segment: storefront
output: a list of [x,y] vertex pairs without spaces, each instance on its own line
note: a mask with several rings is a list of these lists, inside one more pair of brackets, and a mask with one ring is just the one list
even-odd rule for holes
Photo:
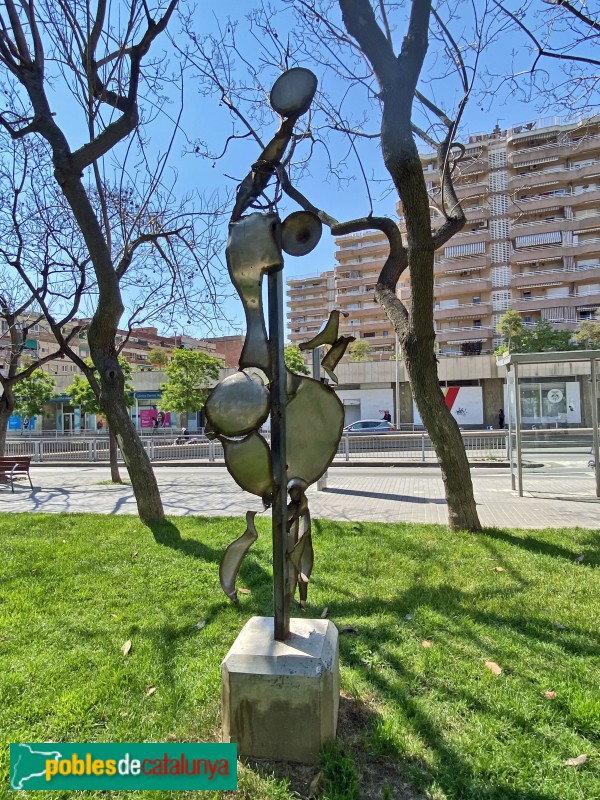
[[81,421],[81,413],[79,407],[73,405],[71,395],[64,394],[53,398],[50,401],[51,412],[45,415],[45,421],[44,428],[52,428],[59,432],[66,434],[78,433],[82,430]]
[[132,418],[137,429],[170,429],[176,426],[176,422],[171,413],[165,411],[160,408],[160,400],[163,393],[159,390],[134,391],[134,405],[132,408]]

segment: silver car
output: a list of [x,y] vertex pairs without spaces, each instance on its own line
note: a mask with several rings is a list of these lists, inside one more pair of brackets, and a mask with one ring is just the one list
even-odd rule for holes
[[385,420],[379,419],[381,420],[360,420],[348,425],[344,429],[344,433],[347,433],[351,435],[360,434],[372,435],[393,433],[397,432],[396,427],[391,423]]

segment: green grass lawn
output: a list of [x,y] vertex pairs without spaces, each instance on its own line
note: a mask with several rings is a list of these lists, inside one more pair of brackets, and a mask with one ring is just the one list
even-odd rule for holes
[[[314,522],[316,559],[307,614],[317,617],[326,605],[335,624],[357,628],[339,637],[343,695],[339,742],[324,753],[319,788],[321,798],[426,798],[454,800],[592,800],[600,797],[600,642],[599,533],[580,529],[553,531],[490,531],[477,535],[451,533],[441,526]],[[241,571],[239,585],[250,589],[236,609],[220,592],[217,567],[223,548],[244,530],[242,520],[178,518],[153,533],[134,518],[116,515],[0,515],[2,554],[0,566],[0,797],[8,797],[8,741],[209,741],[219,736],[220,662],[249,616],[271,614],[269,519],[259,521],[260,536]],[[256,764],[241,766],[237,798],[285,800],[310,782],[320,768],[298,769]],[[39,800],[72,797],[74,793],[40,791]],[[128,798],[127,792],[85,793],[86,797]],[[565,760],[584,754],[590,758],[580,767],[565,766]],[[186,793],[140,793],[136,796],[179,798]],[[133,650],[125,657],[120,648],[130,638]],[[503,671],[496,676],[484,662],[497,663]],[[198,799],[217,795],[197,792]]]

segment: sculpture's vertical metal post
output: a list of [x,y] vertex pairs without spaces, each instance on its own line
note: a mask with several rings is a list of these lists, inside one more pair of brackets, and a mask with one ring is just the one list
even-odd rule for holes
[[320,380],[321,376],[321,347],[317,347],[312,350],[312,368],[313,378],[316,380]]
[[268,274],[268,315],[270,360],[272,371],[270,391],[271,435],[271,447],[274,481],[272,514],[274,597],[274,639],[284,640],[289,637],[289,615],[290,600],[287,590],[287,472],[285,410],[286,406],[286,375],[284,357],[283,290],[283,279],[281,269]]

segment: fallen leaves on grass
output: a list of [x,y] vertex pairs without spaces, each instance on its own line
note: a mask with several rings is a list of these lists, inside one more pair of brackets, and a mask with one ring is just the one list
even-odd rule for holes
[[506,571],[505,568],[504,568],[500,566],[496,566],[495,568],[494,566],[494,571],[498,573],[503,573]]
[[132,648],[132,642],[129,638],[122,646],[121,649],[122,655],[126,656],[131,652]]
[[573,767],[579,766],[583,764],[588,760],[588,756],[584,754],[577,757],[568,759],[564,763],[565,766],[575,766]]
[[428,640],[426,639],[421,642],[421,646],[424,648],[428,648],[432,647],[433,643],[431,640]]
[[583,563],[585,559],[585,556],[582,552],[579,556],[574,559],[574,563]]
[[558,694],[554,691],[547,691],[543,693],[543,696],[548,699],[555,699],[557,695]]
[[486,661],[485,663],[485,667],[489,670],[495,675],[499,675],[502,673],[502,669],[496,662],[490,661]]
[[350,625],[346,625],[339,628],[339,632],[342,633],[358,633],[358,629],[355,627]]
[[557,622],[554,627],[558,630],[566,630],[566,626],[563,624],[559,622]]
[[202,630],[206,625],[206,621],[202,620],[201,620],[196,623],[195,628],[198,630]]
[[138,551],[133,551],[131,555],[132,560],[133,559],[137,558],[138,554]]
[[239,594],[245,595],[249,595],[250,594],[250,590],[245,588],[241,588],[237,590]]
[[320,618],[323,619],[327,618],[329,611],[328,607],[325,607],[321,613]]
[[149,686],[146,690],[146,695],[147,697],[151,696],[155,694],[157,690],[157,686]]

